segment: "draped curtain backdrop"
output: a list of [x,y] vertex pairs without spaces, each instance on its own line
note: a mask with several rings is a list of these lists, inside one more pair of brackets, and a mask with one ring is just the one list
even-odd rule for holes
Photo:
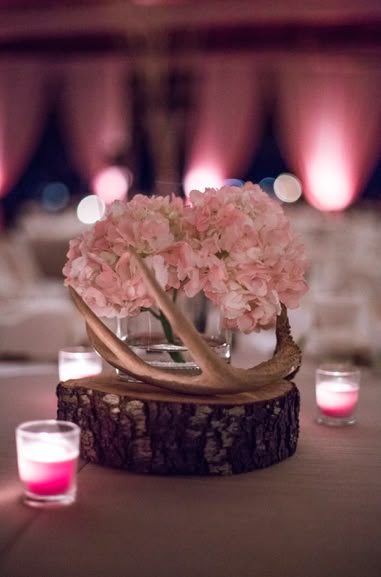
[[290,58],[284,62],[279,75],[280,82],[278,91],[279,107],[278,127],[280,143],[286,159],[302,180],[305,197],[312,205],[321,210],[343,210],[353,202],[360,192],[377,160],[380,148],[381,92],[381,74],[379,63],[373,63],[354,57],[333,58],[320,56],[319,58],[301,57]]
[[[377,159],[380,147],[381,91],[381,73],[378,62],[359,57],[305,56],[292,55],[280,60],[277,91],[278,107],[278,138],[285,157],[295,173],[301,178],[307,200],[321,210],[340,210],[351,204],[364,186]],[[61,79],[63,106],[63,120],[69,152],[84,179],[91,183],[99,170],[110,164],[114,155],[126,151],[131,143],[130,103],[127,89],[128,63],[115,57],[99,57],[62,62],[57,68],[47,66],[46,61],[30,58],[0,59],[0,197],[6,195],[21,175],[38,141],[46,116],[45,87],[53,73]],[[220,185],[226,178],[241,178],[254,154],[262,133],[263,85],[264,71],[269,70],[255,56],[237,56],[198,57],[193,63],[195,76],[198,80],[197,98],[186,125],[189,129],[186,135],[185,190]]]
[[226,56],[199,60],[195,69],[199,77],[199,88],[198,97],[194,112],[193,130],[189,137],[190,143],[185,173],[184,188],[187,193],[193,188],[203,189],[207,186],[219,186],[226,178],[239,178],[245,171],[259,141],[262,125],[260,113],[261,107],[261,96],[259,92],[258,71],[252,57],[230,58]]
[[0,197],[5,196],[10,190],[20,176],[30,158],[43,127],[43,121],[45,117],[44,86],[45,75],[43,64],[39,61],[14,59],[14,60],[0,61]]
[[79,172],[87,181],[91,183],[99,170],[110,164],[113,156],[125,150],[129,143],[129,102],[125,100],[127,70],[126,65],[115,59],[103,58],[94,58],[87,60],[78,60],[65,66],[64,97],[64,121],[68,144],[68,150]]

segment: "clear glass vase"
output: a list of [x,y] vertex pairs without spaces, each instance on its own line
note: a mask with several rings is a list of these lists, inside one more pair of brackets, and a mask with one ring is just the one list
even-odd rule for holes
[[[116,334],[122,340],[140,357],[150,365],[175,371],[199,372],[199,368],[192,358],[187,348],[173,331],[165,317],[156,309],[149,309],[133,317],[128,317],[116,320]],[[180,292],[176,299],[176,307],[189,318],[210,347],[215,351],[217,355],[228,363],[230,362],[232,337],[231,332],[223,326],[223,319],[219,309],[215,306],[202,295],[198,295],[190,299]]]

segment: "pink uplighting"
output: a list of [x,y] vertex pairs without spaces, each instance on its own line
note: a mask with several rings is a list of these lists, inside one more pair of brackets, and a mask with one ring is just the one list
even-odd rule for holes
[[118,167],[110,167],[103,170],[97,174],[93,182],[93,187],[95,194],[107,204],[109,204],[116,200],[123,200],[127,195],[129,184],[128,172]]
[[343,210],[349,206],[353,201],[356,195],[355,187],[351,173],[351,168],[341,159],[329,154],[329,148],[327,152],[312,158],[306,169],[305,185],[308,195],[309,202],[318,209],[324,211],[338,211]]
[[194,188],[202,190],[206,187],[220,187],[226,179],[242,176],[259,141],[262,119],[259,112],[259,97],[257,71],[251,59],[240,56],[228,57],[224,54],[210,59],[202,58],[199,64],[201,82],[197,100],[197,107],[190,133],[191,138],[186,166],[186,175],[184,181],[184,188],[186,195]]
[[378,95],[381,83],[381,77],[374,69],[363,66],[360,59],[352,58],[333,59],[329,58],[312,59],[308,57],[301,57],[290,63],[282,73],[279,129],[285,155],[294,171],[301,179],[306,200],[316,208],[323,211],[342,211],[352,204],[361,193],[371,169],[377,159],[379,139],[379,121],[381,109]]

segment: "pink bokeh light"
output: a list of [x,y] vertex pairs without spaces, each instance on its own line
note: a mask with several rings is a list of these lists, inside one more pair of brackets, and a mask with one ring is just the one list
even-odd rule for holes
[[356,196],[355,182],[351,176],[351,169],[334,157],[330,157],[326,154],[321,154],[311,158],[306,170],[305,183],[309,202],[316,208],[323,211],[338,211],[343,210],[352,204]]
[[116,200],[125,200],[130,184],[131,179],[128,171],[125,170],[118,167],[108,167],[108,168],[101,170],[96,176],[93,181],[93,189],[96,195],[100,198],[107,204],[109,204]]
[[206,188],[219,188],[223,185],[224,178],[222,174],[222,169],[213,165],[194,167],[185,175],[184,182],[184,190],[187,197],[192,190],[203,190]]

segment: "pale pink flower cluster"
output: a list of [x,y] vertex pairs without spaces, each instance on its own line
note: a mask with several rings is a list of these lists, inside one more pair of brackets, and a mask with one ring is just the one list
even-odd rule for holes
[[190,195],[190,205],[185,205],[180,198],[136,196],[127,203],[118,201],[112,204],[104,220],[97,222],[93,228],[71,242],[64,271],[66,278],[65,284],[73,286],[99,316],[122,316],[136,314],[142,308],[154,305],[127,249],[130,245],[148,262],[164,290],[182,289],[190,298],[201,291],[221,309],[228,327],[247,333],[272,326],[280,310],[280,302],[291,308],[296,308],[307,287],[304,277],[306,264],[303,246],[292,233],[287,219],[280,205],[254,184],[246,183],[243,187],[225,186],[218,190],[192,191]]
[[248,182],[243,187],[225,186],[218,190],[209,188],[203,193],[192,191],[190,197],[192,209],[186,213],[186,219],[191,228],[189,243],[193,250],[187,252],[188,259],[181,263],[181,279],[185,281],[183,290],[190,295],[201,289],[210,300],[220,307],[228,327],[247,333],[272,326],[280,310],[281,302],[289,308],[297,308],[301,297],[308,289],[303,275],[307,269],[303,245],[292,233],[289,223],[279,203],[273,200],[257,185]]
[[128,250],[130,246],[150,265],[162,287],[167,290],[180,287],[176,270],[176,245],[183,237],[183,222],[184,204],[181,198],[158,197],[147,197],[143,195],[137,195],[129,202],[115,201],[109,208],[104,219],[95,223],[93,228],[71,241],[63,273],[66,277],[65,284],[73,287],[98,316],[109,317],[133,316],[138,313],[142,307],[151,307],[155,301],[148,293],[135,264]]

